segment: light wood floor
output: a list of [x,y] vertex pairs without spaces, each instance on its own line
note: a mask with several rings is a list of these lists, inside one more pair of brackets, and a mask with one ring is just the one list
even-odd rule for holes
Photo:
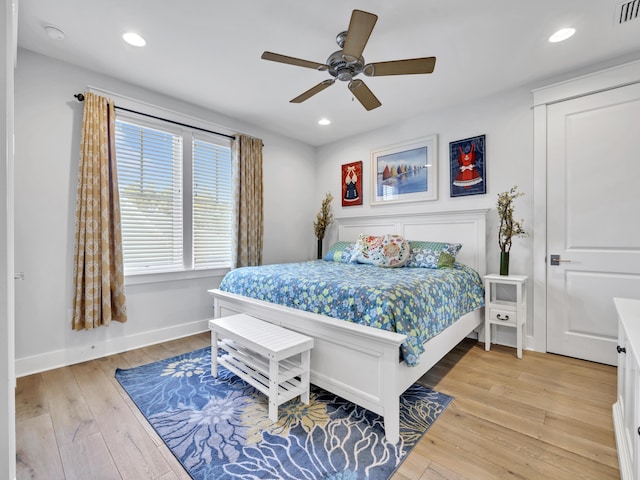
[[[393,476],[393,480],[572,479],[619,479],[619,474],[610,406],[615,402],[616,368],[553,355],[525,352],[523,360],[516,359],[514,349],[497,346],[485,353],[483,344],[465,340],[422,378],[421,383],[453,396],[454,400]],[[128,368],[209,345],[209,334],[195,336],[18,379],[16,402],[18,479],[133,479],[190,479],[186,473],[141,415],[113,377],[115,367]]]

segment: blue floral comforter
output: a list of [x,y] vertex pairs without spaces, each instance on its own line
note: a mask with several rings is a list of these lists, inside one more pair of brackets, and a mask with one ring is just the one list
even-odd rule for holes
[[455,264],[454,268],[437,269],[415,268],[383,268],[362,264],[353,264],[317,260],[304,262],[239,268],[231,271],[223,279],[220,290],[390,331],[405,334],[408,338],[401,346],[402,355],[407,365],[417,365],[420,354],[424,351],[423,343],[443,330],[463,315],[484,305],[484,291],[481,278],[476,271],[462,264]]

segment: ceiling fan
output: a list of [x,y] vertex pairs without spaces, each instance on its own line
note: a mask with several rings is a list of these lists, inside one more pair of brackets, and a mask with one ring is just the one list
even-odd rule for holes
[[375,14],[353,9],[348,30],[337,34],[336,41],[340,49],[329,56],[325,64],[296,58],[266,51],[261,55],[262,59],[329,72],[333,78],[325,80],[291,100],[290,103],[301,103],[334,84],[336,79],[343,81],[348,81],[348,88],[368,112],[382,105],[373,93],[362,80],[355,77],[361,73],[368,77],[411,74],[427,74],[432,73],[435,67],[436,57],[428,57],[372,63],[365,63],[362,53],[378,18]]

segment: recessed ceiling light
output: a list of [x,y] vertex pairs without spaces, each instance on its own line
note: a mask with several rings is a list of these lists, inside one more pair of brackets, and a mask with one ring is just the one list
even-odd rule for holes
[[562,28],[549,37],[549,42],[550,42],[554,43],[563,41],[569,38],[575,33],[575,29],[573,28]]
[[52,25],[48,25],[44,27],[45,31],[50,38],[56,40],[62,40],[66,37],[65,36],[64,32],[59,28],[55,26]]
[[146,41],[138,34],[133,32],[129,32],[124,34],[123,34],[122,38],[129,44],[133,46],[140,47],[144,46],[146,45]]
[[325,126],[330,124],[331,122],[330,120],[326,118],[323,118],[318,121],[319,126],[320,125]]

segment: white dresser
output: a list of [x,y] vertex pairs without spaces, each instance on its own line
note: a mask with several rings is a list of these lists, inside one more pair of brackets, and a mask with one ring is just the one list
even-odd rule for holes
[[622,480],[640,480],[640,474],[639,456],[640,440],[640,300],[621,298],[614,298],[614,302],[618,315],[618,343],[617,400],[613,407],[613,419],[620,470]]

